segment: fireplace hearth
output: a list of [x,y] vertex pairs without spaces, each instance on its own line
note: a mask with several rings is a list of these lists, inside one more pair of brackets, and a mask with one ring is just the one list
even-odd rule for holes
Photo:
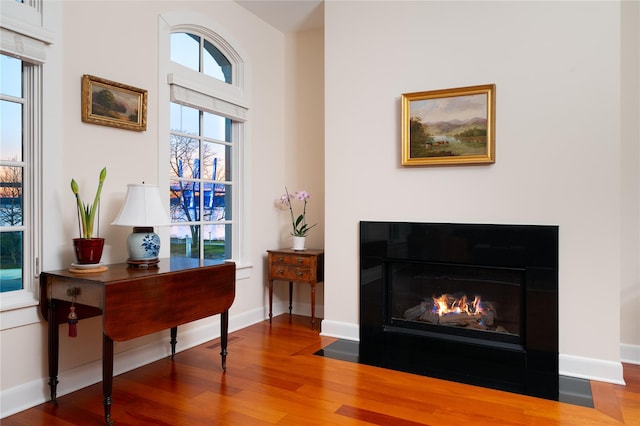
[[559,392],[558,357],[558,226],[419,223],[393,222],[360,222],[360,333],[359,356],[360,362],[393,369],[557,400]]

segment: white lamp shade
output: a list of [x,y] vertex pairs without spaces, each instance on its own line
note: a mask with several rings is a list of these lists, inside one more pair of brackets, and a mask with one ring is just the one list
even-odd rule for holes
[[113,225],[140,227],[168,226],[172,223],[163,205],[158,186],[142,184],[129,184],[125,200],[121,209],[118,215],[112,224]]

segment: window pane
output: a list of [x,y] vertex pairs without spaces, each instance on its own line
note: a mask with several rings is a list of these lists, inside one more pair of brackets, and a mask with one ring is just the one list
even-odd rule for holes
[[222,184],[213,184],[209,183],[204,185],[206,189],[203,191],[204,199],[204,205],[203,203],[204,212],[203,221],[216,221],[229,220],[232,218],[227,213],[230,203],[230,199],[227,194],[231,189]]
[[13,226],[21,226],[23,223],[23,174],[21,167],[3,166],[0,169],[0,226],[8,227]]
[[228,59],[211,43],[205,39],[204,41],[203,66],[203,74],[210,76],[227,83],[232,83],[231,74],[231,65]]
[[230,251],[230,245],[226,243],[226,234],[230,235],[230,226],[224,225],[206,225],[204,228],[204,258],[209,259],[224,259],[230,257],[230,254],[228,257],[226,250]]
[[23,156],[22,142],[23,134],[23,113],[22,115],[23,105],[18,103],[2,100],[0,103],[0,121],[2,124],[0,127],[0,159],[10,161],[23,161]]
[[202,171],[204,179],[212,180],[225,181],[227,176],[226,164],[227,164],[226,158],[229,147],[226,145],[207,142],[203,142],[203,158]]
[[171,239],[171,257],[176,257],[199,258],[199,237],[200,225],[192,225],[190,226],[184,225],[182,226],[172,226],[170,231]]
[[215,203],[213,207],[214,213],[211,220],[232,220],[232,206],[231,197],[232,189],[231,185],[216,184],[214,185]]
[[171,134],[170,137],[170,173],[172,178],[178,177],[185,178],[198,178],[201,172],[200,168],[199,153],[199,143],[197,139]]
[[202,135],[207,138],[216,139],[222,141],[230,142],[229,133],[231,133],[227,131],[228,125],[230,128],[230,120],[218,115],[205,112],[203,114],[203,130]]
[[22,96],[22,61],[12,57],[4,55],[0,55],[0,93],[10,96],[21,98]]
[[172,223],[185,222],[191,222],[200,220],[199,193],[199,189],[200,183],[195,181],[172,181],[170,184],[170,212]]
[[170,112],[170,127],[172,131],[184,133],[188,133],[194,135],[200,135],[199,111],[196,109],[174,103],[171,103]]
[[20,290],[23,288],[23,262],[22,258],[23,246],[23,232],[4,232],[0,234],[0,292]]
[[196,71],[200,71],[199,63],[200,53],[200,37],[191,34],[183,33],[171,33],[171,45],[170,49],[171,61],[175,62]]

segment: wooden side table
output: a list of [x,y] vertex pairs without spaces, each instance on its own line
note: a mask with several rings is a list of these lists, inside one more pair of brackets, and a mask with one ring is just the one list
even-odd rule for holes
[[231,262],[180,258],[176,259],[161,259],[157,267],[140,269],[129,268],[127,263],[108,265],[105,271],[93,274],[81,274],[63,270],[40,273],[40,312],[48,322],[49,381],[51,401],[57,405],[58,364],[59,352],[59,324],[66,323],[70,306],[74,305],[80,319],[103,315],[103,342],[102,355],[103,377],[103,402],[106,425],[112,425],[111,412],[113,379],[114,341],[124,341],[170,328],[171,357],[175,354],[177,326],[213,315],[221,314],[221,345],[222,369],[226,370],[228,331],[228,312],[235,298],[235,264]]
[[297,250],[289,249],[279,249],[277,250],[267,250],[268,256],[268,274],[269,296],[269,321],[271,324],[272,316],[273,288],[273,282],[277,280],[289,282],[289,313],[292,314],[292,304],[293,282],[309,283],[311,290],[311,325],[313,330],[315,323],[315,288],[317,283],[324,281],[324,251],[316,249]]

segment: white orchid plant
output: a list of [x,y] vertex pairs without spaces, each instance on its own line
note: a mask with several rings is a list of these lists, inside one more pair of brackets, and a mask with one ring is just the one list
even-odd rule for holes
[[[311,228],[313,228],[317,224],[309,225],[306,222],[306,211],[307,203],[311,196],[307,191],[295,191],[292,196],[285,186],[285,194],[282,195],[279,200],[282,206],[288,208],[291,216],[292,228],[291,235],[298,237],[305,237]],[[301,214],[296,217],[293,210],[292,202],[292,198],[303,202],[303,209]]]

